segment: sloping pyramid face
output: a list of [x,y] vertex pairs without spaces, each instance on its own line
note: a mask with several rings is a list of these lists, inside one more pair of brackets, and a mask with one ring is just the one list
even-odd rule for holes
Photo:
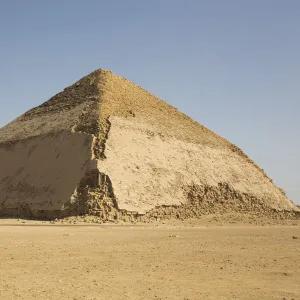
[[295,213],[299,210],[272,182],[261,169],[250,160],[240,149],[196,122],[166,103],[125,79],[104,70],[97,70],[77,82],[38,107],[30,110],[0,130],[0,216],[60,217],[81,214],[95,214],[105,219],[132,218],[142,215],[157,217],[172,215],[179,217],[199,216],[203,213],[231,211],[245,212],[254,210],[270,214],[277,211]]

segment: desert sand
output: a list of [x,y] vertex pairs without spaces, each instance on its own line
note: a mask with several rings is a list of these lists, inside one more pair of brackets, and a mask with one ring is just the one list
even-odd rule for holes
[[99,225],[95,224],[75,225],[62,225],[60,221],[55,223],[19,220],[0,220],[0,299],[25,300],[37,299],[58,300],[138,299],[172,299],[188,300],[211,299],[249,299],[283,300],[300,299],[300,221],[285,222],[286,225],[260,225],[222,224],[215,218],[207,218],[201,221],[155,223],[148,225]]
[[[173,300],[232,299],[300,300],[300,209],[286,197],[285,192],[274,184],[271,178],[239,148],[153,95],[129,81],[108,71],[100,69],[86,76],[39,106],[30,110],[0,129],[0,218],[0,292],[0,300],[34,300],[167,299]],[[41,221],[27,220],[21,218],[45,220]]]

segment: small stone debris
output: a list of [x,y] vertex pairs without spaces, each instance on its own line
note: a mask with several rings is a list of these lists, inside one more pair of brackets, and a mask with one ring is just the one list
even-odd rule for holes
[[291,237],[294,239],[298,239],[298,237],[296,236]]
[[179,238],[181,236],[177,235],[169,235],[169,237],[175,238]]

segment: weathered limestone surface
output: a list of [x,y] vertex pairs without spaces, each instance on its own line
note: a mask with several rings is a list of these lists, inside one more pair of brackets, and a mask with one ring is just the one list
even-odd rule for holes
[[131,220],[145,218],[162,218],[172,216],[182,218],[199,216],[204,213],[234,211],[242,212],[255,211],[272,215],[277,213],[281,216],[296,216],[300,210],[285,195],[282,190],[276,187],[263,171],[237,147],[193,120],[173,107],[125,79],[105,70],[97,70],[77,82],[38,107],[30,110],[0,130],[0,216],[24,216],[52,218],[86,213],[96,215],[104,219],[122,219]]
[[134,118],[128,119],[114,117],[110,119],[111,126],[106,145],[106,159],[98,163],[99,169],[110,177],[118,204],[120,208],[144,213],[155,206],[166,205],[179,205],[187,201],[186,191],[190,185],[205,185],[217,187],[219,183],[226,183],[238,192],[255,195],[258,199],[263,199],[266,204],[275,209],[293,209],[293,205],[282,193],[279,189],[275,188],[272,182],[250,162],[236,152],[223,148],[185,142],[176,138],[163,136],[152,130],[147,124],[139,122]]

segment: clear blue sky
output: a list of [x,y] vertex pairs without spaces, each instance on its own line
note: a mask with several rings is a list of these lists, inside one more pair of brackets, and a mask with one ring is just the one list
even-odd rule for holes
[[300,203],[300,14],[300,1],[296,0],[179,0],[112,0],[108,1],[94,0],[79,1],[55,0],[48,1],[36,0],[0,0],[0,128],[27,110],[47,100],[53,95],[95,69],[102,68],[108,69],[131,80],[173,105],[193,118],[239,146],[266,171],[294,202]]

